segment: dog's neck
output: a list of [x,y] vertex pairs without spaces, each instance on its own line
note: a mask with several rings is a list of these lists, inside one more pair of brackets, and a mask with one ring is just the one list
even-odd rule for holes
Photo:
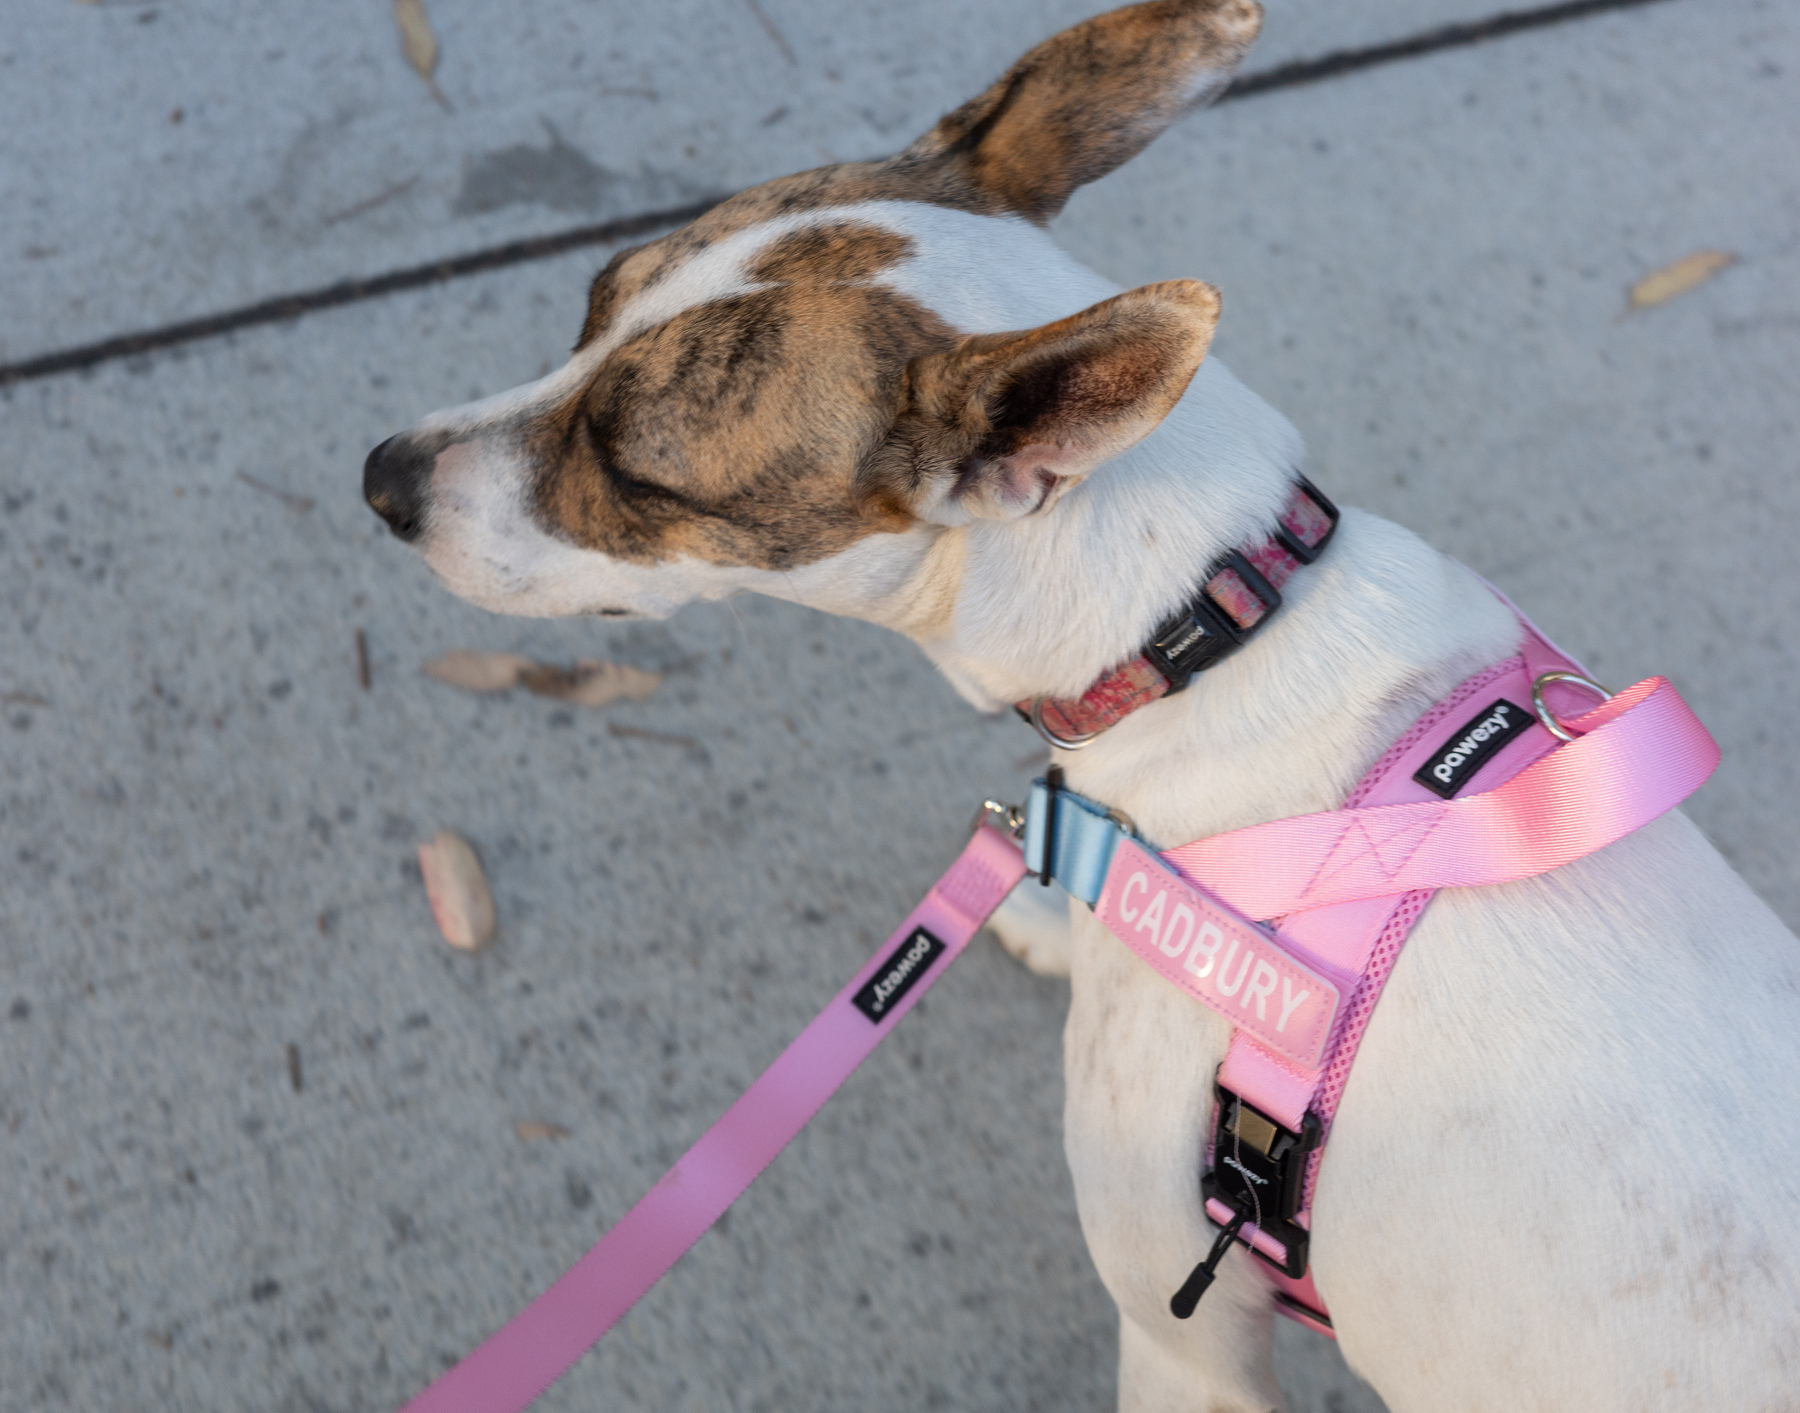
[[[1515,618],[1474,576],[1396,525],[1351,509],[1326,555],[1291,579],[1274,619],[1243,650],[1196,677],[1186,690],[1133,713],[1084,750],[1063,755],[1073,787],[1128,811],[1153,840],[1169,844],[1276,816],[1340,806],[1349,788],[1412,719],[1463,677],[1512,653],[1519,637]],[[825,607],[881,622],[913,636],[964,696],[988,710],[1038,694],[1074,695],[1141,646],[1157,625],[1191,596],[1209,565],[1228,549],[1254,543],[1271,532],[1301,457],[1300,438],[1287,421],[1210,358],[1179,405],[1155,432],[1065,497],[1052,513],[1011,522],[982,522],[939,533],[898,587]]]

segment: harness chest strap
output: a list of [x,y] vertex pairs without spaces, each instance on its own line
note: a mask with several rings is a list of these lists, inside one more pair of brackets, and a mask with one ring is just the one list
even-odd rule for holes
[[[1575,672],[1575,666],[1525,621],[1522,654],[1467,680],[1417,722],[1374,766],[1342,809],[1233,831],[1155,855],[1095,803],[1038,781],[1026,816],[1026,867],[1057,879],[1159,974],[1233,1023],[1234,1037],[1219,1075],[1221,1128],[1236,1149],[1221,1168],[1207,1153],[1207,1215],[1269,1261],[1282,1311],[1330,1333],[1323,1306],[1306,1275],[1307,1218],[1321,1150],[1365,1025],[1408,932],[1436,888],[1496,883],[1543,873],[1619,839],[1676,805],[1711,775],[1718,747],[1666,679],[1651,678],[1563,724],[1573,739],[1563,745],[1524,707],[1546,672]],[[1290,1150],[1262,1164],[1240,1146],[1246,1132],[1255,1141],[1285,1143]],[[1285,1176],[1292,1187],[1287,1211],[1265,1211],[1261,1196]],[[1556,682],[1544,689],[1551,711],[1569,708],[1568,689]],[[1486,788],[1463,799],[1445,798],[1476,782]]]

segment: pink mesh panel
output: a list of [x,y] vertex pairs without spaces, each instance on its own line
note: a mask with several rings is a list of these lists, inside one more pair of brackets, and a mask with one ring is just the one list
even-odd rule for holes
[[[1422,889],[1402,895],[1374,945],[1361,980],[1341,1014],[1332,1040],[1328,1043],[1325,1062],[1312,1108],[1329,1131],[1363,1034],[1385,984],[1407,938],[1434,893]],[[1310,1210],[1323,1147],[1310,1159],[1302,1210]]]

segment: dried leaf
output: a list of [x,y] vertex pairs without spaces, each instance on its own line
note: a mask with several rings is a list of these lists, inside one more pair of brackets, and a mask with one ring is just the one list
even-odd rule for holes
[[426,83],[434,99],[449,112],[451,106],[436,84],[434,76],[439,57],[439,44],[428,18],[422,0],[394,0],[393,9],[396,22],[400,31],[405,58]]
[[241,469],[236,472],[237,478],[245,484],[257,490],[280,500],[291,510],[298,514],[308,514],[315,506],[314,498],[289,492],[258,479]]
[[1630,303],[1633,308],[1646,308],[1659,305],[1691,290],[1734,263],[1738,258],[1734,253],[1712,250],[1702,250],[1690,254],[1640,280],[1630,290]]
[[677,746],[696,752],[703,752],[704,748],[698,740],[691,736],[657,731],[616,722],[608,722],[608,733],[620,739],[632,739]]
[[515,1124],[515,1131],[518,1138],[524,1141],[549,1140],[561,1139],[570,1136],[570,1130],[557,1124],[539,1121],[520,1121]]
[[505,691],[517,685],[526,673],[538,667],[532,660],[518,655],[456,650],[423,664],[423,671],[432,678],[463,690],[477,692]]
[[440,831],[433,840],[418,847],[419,861],[434,918],[445,940],[461,950],[475,952],[492,939],[495,931],[495,913],[490,889],[476,854],[468,842],[450,831]]
[[613,663],[584,660],[577,662],[572,670],[549,665],[538,665],[522,674],[520,681],[534,693],[566,701],[574,705],[597,707],[619,700],[641,701],[650,696],[660,684],[663,675]]

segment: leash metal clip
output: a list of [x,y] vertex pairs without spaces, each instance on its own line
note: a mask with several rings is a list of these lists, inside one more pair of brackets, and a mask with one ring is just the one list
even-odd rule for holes
[[992,819],[1001,830],[1016,839],[1022,837],[1026,821],[1026,811],[1022,806],[1006,804],[992,799],[984,799],[971,821],[970,832],[977,830]]

